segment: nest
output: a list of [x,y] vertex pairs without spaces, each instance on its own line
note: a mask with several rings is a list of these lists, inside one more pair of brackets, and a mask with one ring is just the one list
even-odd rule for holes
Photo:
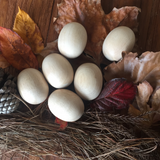
[[47,108],[47,102],[45,102],[40,105],[33,108],[35,109],[28,108],[29,110],[25,112],[17,111],[8,115],[0,115],[0,133],[1,155],[5,155],[9,152],[16,151],[24,156],[29,155],[37,156],[41,158],[45,156],[50,155],[64,159],[72,158],[76,160],[87,159],[91,160],[94,159],[103,160],[101,159],[113,160],[128,159],[133,160],[137,159],[141,160],[153,159],[160,156],[158,145],[160,141],[158,133],[154,130],[148,129],[149,130],[144,129],[139,123],[145,120],[141,117],[130,117],[116,114],[112,114],[102,113],[96,110],[90,110],[86,111],[82,118],[78,121],[73,123],[69,123],[67,128],[61,132],[58,125],[54,123],[54,117],[52,116]]

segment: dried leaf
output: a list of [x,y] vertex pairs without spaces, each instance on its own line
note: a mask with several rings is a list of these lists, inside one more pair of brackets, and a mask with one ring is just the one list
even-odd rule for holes
[[143,122],[143,124],[144,127],[149,127],[154,123],[158,121],[160,121],[160,88],[155,91],[157,92],[153,93],[153,89],[151,85],[146,81],[144,81],[138,85],[138,92],[136,96],[137,106],[138,104],[138,108],[137,110],[134,106],[130,105],[128,113],[133,116],[138,116],[142,115],[143,117],[144,118],[148,120],[149,121]]
[[129,115],[133,116],[137,116],[136,117],[140,115],[141,115],[141,114],[140,110],[136,109],[133,105],[129,104],[129,110],[128,111]]
[[6,60],[2,54],[0,54],[0,68],[4,68],[2,69],[9,67],[10,65],[7,60]]
[[39,68],[42,68],[42,63],[44,59],[44,57],[39,54],[37,55],[36,56],[38,63]]
[[22,10],[18,7],[19,11],[17,14],[14,22],[13,31],[15,31],[24,41],[26,43],[30,46],[32,50],[35,54],[39,53],[43,50],[44,46],[43,40],[39,29],[37,25],[35,23],[26,12]]
[[68,123],[64,121],[63,121],[56,117],[55,122],[55,123],[60,125],[60,128],[58,129],[63,130],[68,126]]
[[95,99],[91,105],[92,106],[101,110],[107,110],[120,109],[127,108],[128,106],[133,100],[136,94],[137,89],[136,86],[137,85],[132,84],[134,83],[128,82],[124,79],[118,78],[112,80],[104,86],[104,88],[98,97],[98,98]]
[[156,123],[156,122],[160,121],[160,88],[158,89],[157,89],[155,93],[152,95],[151,102],[152,105],[150,109],[152,111],[150,112],[156,111],[156,112],[152,114],[152,123]]
[[134,53],[130,52],[130,53],[125,55],[122,60],[117,63],[114,62],[108,66],[104,69],[104,77],[106,81],[109,81],[114,78],[126,78],[126,79],[135,83],[137,83],[145,81],[145,80],[150,83],[153,88],[154,89],[159,88],[160,84],[160,80],[159,82],[160,76],[160,52],[146,52],[142,54],[138,59],[137,54],[138,53]]
[[38,64],[37,60],[30,47],[24,43],[24,42],[19,35],[18,35],[14,32],[8,29],[1,27],[0,28],[0,50],[2,54],[9,63],[15,68],[19,70],[22,70],[26,68],[38,68]]
[[101,1],[99,0],[83,0],[79,1],[69,0],[64,0],[57,6],[58,8],[58,17],[54,23],[54,27],[57,33],[59,34],[61,30],[66,24],[72,22],[76,22],[74,21],[81,23],[86,29],[88,37],[87,45],[84,52],[94,58],[94,61],[99,65],[102,61],[102,52],[101,54],[102,46],[103,42],[108,33],[113,29],[121,25],[127,26],[133,29],[137,27],[137,19],[138,13],[140,10],[136,7],[125,7],[118,9],[114,8],[112,12],[107,15],[106,16],[104,12],[101,5]]
[[125,6],[127,7],[123,7],[119,9],[115,8],[113,8],[113,9],[110,13],[105,16],[105,22],[104,20],[105,26],[107,29],[108,33],[116,27],[119,26],[126,26],[130,28],[134,31],[136,32],[137,30],[138,25],[137,20],[138,12],[142,11],[139,8],[135,7],[131,7]]
[[49,43],[47,43],[47,45],[40,53],[41,56],[45,57],[50,54],[53,53],[59,53],[58,47],[57,40],[54,41]]
[[143,81],[145,82],[141,83],[137,86],[138,90],[138,96],[137,94],[136,99],[138,106],[142,113],[144,113],[148,111],[149,105],[147,104],[149,101],[150,97],[153,92],[153,89],[147,81]]
[[36,56],[38,61],[39,67],[43,66],[42,65],[43,59],[48,55],[52,53],[59,53],[58,47],[57,40],[54,41],[46,44],[48,45]]

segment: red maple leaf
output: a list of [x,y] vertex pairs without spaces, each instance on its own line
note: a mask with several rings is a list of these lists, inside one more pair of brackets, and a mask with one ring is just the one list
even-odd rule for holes
[[117,78],[113,79],[105,84],[104,88],[100,94],[91,104],[91,106],[95,108],[99,108],[101,110],[105,110],[110,111],[114,109],[122,109],[128,107],[128,105],[132,102],[135,97],[137,91],[137,87],[131,82],[127,82],[125,79],[121,78]]

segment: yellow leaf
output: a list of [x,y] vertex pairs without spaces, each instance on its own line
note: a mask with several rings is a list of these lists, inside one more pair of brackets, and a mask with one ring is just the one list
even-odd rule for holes
[[29,45],[34,53],[37,54],[41,52],[42,49],[43,51],[44,45],[43,40],[39,29],[37,25],[35,23],[26,12],[22,10],[18,7],[19,11],[16,16],[14,23],[13,30],[14,31],[23,39],[25,43]]

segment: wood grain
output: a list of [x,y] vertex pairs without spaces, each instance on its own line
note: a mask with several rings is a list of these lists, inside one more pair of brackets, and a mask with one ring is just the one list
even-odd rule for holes
[[[39,27],[43,38],[45,43],[53,41],[55,33],[53,26],[53,19],[56,17],[57,13],[57,7],[56,7],[59,0],[0,0],[0,26],[12,29],[15,17],[18,11],[18,6],[30,15],[30,16],[35,22]],[[125,6],[136,6],[140,8],[141,8],[141,12],[139,16],[139,24],[138,39],[138,43],[140,47],[143,52],[148,50],[153,51],[160,51],[160,0],[102,0],[102,6],[106,14],[107,13],[108,13],[115,7],[119,8]],[[2,160],[7,160],[11,159],[11,157],[16,157],[20,156],[19,154],[15,153],[11,153],[6,156],[3,156]],[[29,156],[29,157],[26,155],[27,158],[22,157],[18,158],[12,158],[13,159],[19,160],[24,159],[24,160],[29,159],[39,160],[41,158],[37,157]],[[58,160],[60,159],[50,156],[46,156],[48,157],[43,157],[44,159],[51,160]]]
[[140,23],[139,32],[140,36],[139,37],[139,44],[142,48],[143,51],[147,50],[152,51],[159,51],[160,49],[160,14],[160,2],[159,0],[149,1],[145,2],[147,1],[143,0],[143,2],[141,6],[142,12],[140,19]]
[[56,40],[54,39],[58,36],[55,30],[54,31],[53,23],[54,21],[57,17],[58,12],[57,7],[58,3],[62,2],[60,1],[62,0],[55,0],[54,3],[51,17],[51,21],[48,32],[47,38],[47,42],[53,42],[51,41]]
[[141,3],[141,0],[102,0],[102,6],[105,12],[105,13],[109,13],[114,7],[119,8],[126,6],[135,6],[140,7]]
[[[0,26],[12,29],[15,17],[18,11],[18,6],[30,15],[30,16],[36,23],[39,27],[43,38],[45,43],[53,41],[55,33],[53,26],[53,18],[56,17],[57,11],[57,3],[61,0],[44,0],[46,1],[38,0],[0,0]],[[148,50],[153,51],[160,51],[160,28],[160,1],[158,0],[150,1],[152,0],[102,0],[102,6],[106,14],[107,13],[108,13],[115,7],[119,8],[125,6],[136,6],[140,8],[141,8],[141,12],[139,16],[139,26],[138,39],[138,43],[143,52]]]
[[160,1],[158,0],[150,1],[152,0],[102,0],[102,5],[105,12],[108,13],[112,10],[113,7],[115,7],[119,8],[125,6],[136,6],[140,8],[141,10],[141,12],[139,16],[139,21],[138,40],[138,44],[142,51],[142,52],[149,51],[160,51]]
[[[158,0],[150,1],[152,0],[102,0],[102,6],[106,14],[110,12],[114,7],[119,8],[125,6],[136,6],[140,8],[141,9],[141,13],[139,15],[138,19],[139,19],[138,38],[138,45],[142,52],[149,51],[160,51],[160,28],[160,1]],[[55,33],[51,22],[50,27],[48,34],[49,36],[47,40],[49,42],[50,42],[55,38],[50,36],[55,34]],[[53,17],[56,16],[57,11],[56,8],[57,3],[54,3],[52,18],[52,22],[53,21]],[[58,1],[60,0],[56,0],[54,1]]]
[[40,29],[40,30],[45,43],[47,38],[49,27],[50,27],[52,12],[53,12],[54,0],[44,0],[46,1],[38,0],[0,0],[0,26],[12,29],[14,22],[15,17],[18,11],[18,6],[27,13],[29,14],[32,19],[33,19]]

